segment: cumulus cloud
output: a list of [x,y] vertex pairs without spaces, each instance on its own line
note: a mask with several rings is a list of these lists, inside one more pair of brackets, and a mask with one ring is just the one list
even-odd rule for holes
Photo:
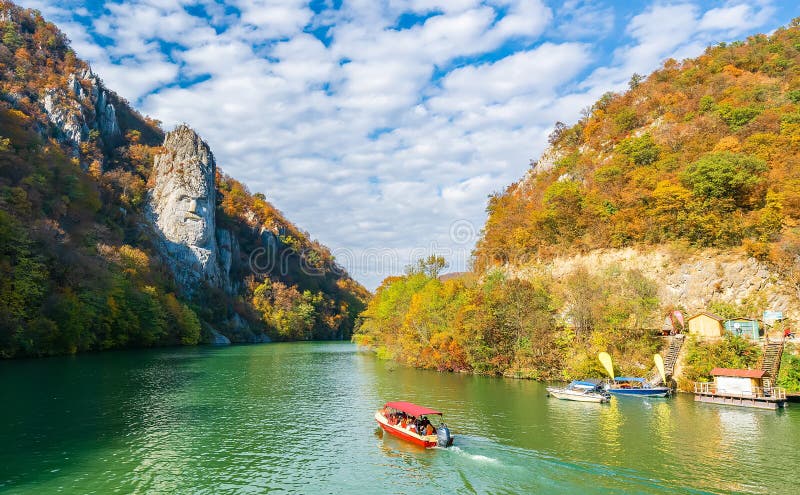
[[449,256],[453,270],[463,270],[484,218],[486,197],[522,176],[529,161],[541,153],[554,120],[572,121],[603,92],[622,88],[633,72],[648,73],[667,57],[697,55],[704,45],[761,29],[775,16],[775,7],[767,0],[718,2],[708,9],[692,2],[646,4],[637,10],[622,2],[515,0],[354,0],[312,3],[299,0],[142,0],[91,2],[74,0],[30,0],[22,4],[39,9],[66,31],[79,55],[89,60],[108,85],[168,127],[186,121],[196,128],[211,145],[222,168],[274,202],[287,216],[327,245],[354,276],[371,287],[430,249]]

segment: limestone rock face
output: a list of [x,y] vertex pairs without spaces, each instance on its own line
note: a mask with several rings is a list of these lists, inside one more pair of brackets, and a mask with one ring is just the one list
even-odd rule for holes
[[708,249],[692,253],[676,253],[660,246],[645,251],[632,248],[620,249],[603,249],[576,256],[557,258],[544,264],[519,267],[505,267],[509,275],[525,279],[535,275],[548,274],[557,279],[566,276],[581,265],[596,275],[613,267],[639,270],[647,277],[656,282],[659,288],[659,298],[662,303],[685,307],[691,314],[705,310],[709,302],[715,300],[741,305],[747,299],[757,298],[767,305],[761,309],[782,311],[790,319],[800,319],[800,294],[792,284],[771,270],[769,266],[741,253]]
[[563,153],[560,149],[550,146],[542,153],[539,159],[531,163],[531,168],[529,168],[519,183],[518,191],[523,193],[532,189],[537,175],[547,172],[555,168],[557,162],[564,157]]
[[218,259],[221,274],[222,288],[231,295],[239,291],[240,286],[234,279],[232,272],[237,266],[238,261],[240,258],[240,248],[237,238],[229,230],[221,229],[216,229],[216,238],[219,251]]
[[[89,130],[97,130],[104,139],[113,139],[122,135],[116,113],[116,109],[107,91],[98,77],[88,69],[78,74],[70,74],[66,88],[53,88],[47,89],[41,101],[44,110],[52,124],[57,128],[60,141],[75,146],[89,139]],[[84,86],[89,86],[89,91],[84,90]]]
[[89,131],[83,118],[81,105],[75,100],[67,98],[62,91],[51,89],[46,91],[42,101],[44,109],[50,120],[60,132],[61,138],[71,144],[76,145],[82,142]]
[[[164,151],[155,157],[151,180],[153,187],[148,196],[148,216],[161,238],[161,252],[167,259],[179,283],[191,294],[193,285],[202,280],[213,286],[223,288],[230,285],[228,280],[229,260],[224,271],[219,267],[220,255],[216,239],[215,214],[215,161],[207,144],[188,126],[181,125],[167,135],[163,144]],[[229,254],[231,241],[226,238]]]

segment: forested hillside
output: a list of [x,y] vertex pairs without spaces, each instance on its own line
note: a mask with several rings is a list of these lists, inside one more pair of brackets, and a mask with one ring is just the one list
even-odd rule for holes
[[[236,290],[225,291],[213,286],[181,287],[155,249],[156,237],[144,214],[154,157],[160,153],[164,135],[159,122],[142,116],[109,89],[73,51],[64,35],[35,11],[22,9],[9,2],[0,1],[0,270],[0,356],[44,355],[135,346],[194,344],[221,333],[232,340],[244,342],[274,339],[348,338],[368,293],[336,265],[329,251],[285,219],[261,194],[251,194],[243,184],[216,171],[217,224],[235,237],[239,259],[231,261]],[[269,238],[273,256],[282,260],[280,270],[251,271],[248,256]]]
[[584,117],[571,127],[558,123],[550,138],[551,146],[523,180],[490,199],[485,234],[475,254],[481,268],[511,261],[518,264],[535,258],[599,248],[680,242],[693,246],[743,247],[752,255],[786,266],[793,265],[800,248],[797,223],[800,215],[800,34],[797,20],[770,36],[756,35],[745,41],[711,47],[701,57],[681,62],[670,60],[646,78],[634,74],[624,94],[609,93],[584,112]]
[[[598,351],[611,351],[622,372],[641,376],[650,369],[665,311],[676,309],[698,311],[704,307],[686,308],[658,296],[664,281],[647,275],[633,263],[607,263],[601,267],[571,262],[581,253],[630,247],[637,253],[671,252],[659,259],[678,263],[694,254],[710,262],[689,264],[686,269],[711,266],[709,293],[719,296],[727,288],[723,267],[728,254],[761,267],[763,278],[786,284],[796,301],[800,281],[800,22],[800,18],[769,36],[759,34],[744,41],[710,47],[701,57],[680,62],[671,59],[648,77],[633,75],[628,92],[604,94],[573,127],[558,123],[550,138],[550,146],[522,180],[489,199],[487,224],[474,254],[474,274],[443,282],[416,268],[405,276],[386,279],[363,314],[365,321],[354,340],[377,350],[380,355],[420,367],[542,378],[574,378],[603,375],[596,358]],[[693,345],[687,371],[692,379],[703,379],[713,366],[732,367],[755,364],[759,350],[741,339],[728,339],[716,345]],[[752,291],[748,298],[705,302],[722,305],[734,315],[760,315],[767,298]],[[800,382],[785,376],[782,382],[791,388],[800,388]],[[655,266],[653,272],[667,273],[664,266]],[[689,272],[679,272],[677,278],[685,280]]]

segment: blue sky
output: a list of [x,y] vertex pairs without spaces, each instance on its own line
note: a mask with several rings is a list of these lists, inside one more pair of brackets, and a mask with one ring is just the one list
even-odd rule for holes
[[79,56],[87,60],[110,87],[169,129],[181,121],[190,124],[209,142],[222,169],[264,194],[294,222],[330,247],[339,261],[371,289],[386,276],[398,273],[415,258],[433,251],[447,256],[453,270],[464,270],[484,220],[487,195],[519,179],[543,149],[554,121],[574,122],[582,110],[606,91],[624,89],[632,73],[648,74],[669,57],[680,59],[699,55],[707,45],[771,31],[800,15],[798,2],[767,0],[686,1],[402,0],[137,0],[127,1],[25,0],[20,4],[40,10],[68,34]]

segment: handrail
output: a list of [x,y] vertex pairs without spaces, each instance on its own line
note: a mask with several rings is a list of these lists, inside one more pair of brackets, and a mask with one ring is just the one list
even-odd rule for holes
[[752,393],[718,392],[716,384],[712,382],[695,382],[694,387],[694,393],[708,395],[716,395],[728,397],[746,399],[744,398],[755,399],[786,400],[786,390],[781,387],[752,387]]

